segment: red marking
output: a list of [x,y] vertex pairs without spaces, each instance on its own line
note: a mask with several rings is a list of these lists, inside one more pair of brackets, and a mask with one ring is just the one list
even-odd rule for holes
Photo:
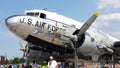
[[[56,32],[54,32],[53,38],[51,42],[53,43],[53,42],[55,38]],[[57,27],[57,22],[56,20],[55,26]]]
[[57,26],[57,20],[56,22],[56,28]]

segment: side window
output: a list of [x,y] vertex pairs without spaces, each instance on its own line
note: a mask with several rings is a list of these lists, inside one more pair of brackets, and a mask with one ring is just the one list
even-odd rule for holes
[[46,14],[42,13],[40,14],[40,18],[46,19]]
[[91,40],[92,43],[96,40],[92,37]]
[[74,28],[76,28],[76,26],[72,24],[71,26]]

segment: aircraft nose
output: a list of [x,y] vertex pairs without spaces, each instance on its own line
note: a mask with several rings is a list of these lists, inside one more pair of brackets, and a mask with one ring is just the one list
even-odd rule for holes
[[10,19],[8,18],[4,20],[6,21],[5,22],[6,26],[9,26],[10,21],[9,23],[8,19]]
[[5,23],[9,30],[14,31],[15,29],[15,23],[17,23],[17,21],[16,17],[12,16],[8,17],[6,20],[5,18]]
[[8,26],[13,23],[15,23],[15,20],[12,19],[14,19],[13,16],[11,16],[6,19],[5,20],[6,26]]

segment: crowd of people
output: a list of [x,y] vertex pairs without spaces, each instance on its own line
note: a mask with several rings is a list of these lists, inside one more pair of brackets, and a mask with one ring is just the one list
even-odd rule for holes
[[[35,60],[31,62],[33,63],[26,62],[28,63],[22,64],[12,64],[4,65],[0,65],[0,68],[75,68],[73,66],[69,64],[65,64],[66,65],[68,66],[64,66],[64,64],[62,66],[62,63],[58,63],[55,59],[54,61],[54,57],[52,56],[51,55],[49,59],[51,59],[47,62],[48,61],[43,61],[43,64],[40,65],[35,62]],[[91,66],[93,65],[88,66],[86,63],[85,65],[82,65],[78,67],[81,68],[88,67],[93,68],[89,66]],[[111,68],[114,66],[110,67],[110,65],[108,64],[106,64],[103,66],[102,67],[103,68]],[[115,67],[116,68],[120,68],[119,64],[115,64],[114,68]],[[101,68],[101,67],[100,65],[97,65],[96,68]],[[95,66],[96,65],[93,66],[94,68]]]
[[50,59],[48,62],[44,61],[42,65],[37,64],[35,61],[32,61],[32,63],[26,62],[28,63],[22,64],[12,64],[4,65],[0,65],[0,68],[59,68],[59,66],[57,62],[55,61],[57,60],[54,60],[53,56],[50,56],[49,60]]
[[41,68],[41,65],[35,63],[35,61],[34,61],[30,64],[29,62],[17,64],[10,64],[4,65],[0,65],[0,68]]

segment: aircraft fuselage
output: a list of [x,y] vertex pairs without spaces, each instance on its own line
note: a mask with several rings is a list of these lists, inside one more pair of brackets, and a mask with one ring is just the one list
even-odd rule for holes
[[[43,18],[34,16],[26,15],[17,15],[9,17],[6,20],[6,24],[7,26],[10,30],[11,31],[18,36],[23,39],[27,41],[26,39],[29,35],[33,35],[32,36],[48,42],[64,48],[67,47],[67,48],[72,50],[72,46],[70,44],[70,39],[72,39],[76,40],[77,38],[77,36],[72,34],[75,33],[73,32],[82,26],[82,24],[78,22],[73,20],[66,17],[61,16],[61,15],[51,13],[51,14],[49,12],[48,17],[49,15],[53,18],[42,17]],[[77,48],[78,52],[83,54],[87,56],[91,56],[97,54],[95,55],[100,55],[104,53],[105,53],[104,49],[99,47],[105,47],[103,46],[111,47],[113,45],[114,41],[110,39],[108,35],[98,30],[93,28],[89,28],[84,34],[84,36],[81,42],[82,42],[82,45],[81,46]],[[57,20],[57,18],[61,18],[63,17],[63,19]],[[44,13],[47,11],[43,12],[47,17],[47,13]],[[56,18],[55,15],[56,15],[57,15]],[[54,16],[55,18],[54,20]],[[45,43],[44,45],[46,45]]]

